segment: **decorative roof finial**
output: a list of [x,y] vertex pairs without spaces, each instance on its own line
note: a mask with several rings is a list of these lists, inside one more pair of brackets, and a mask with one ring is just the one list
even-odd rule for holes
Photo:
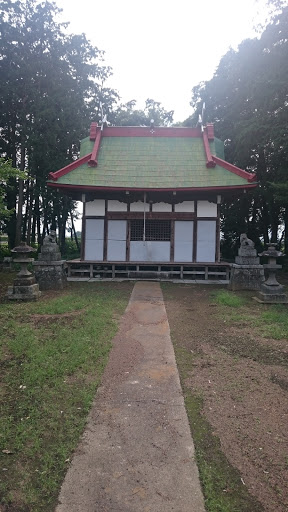
[[199,113],[198,121],[198,125],[200,125],[202,133],[204,130],[204,122],[205,106],[205,102],[203,102],[202,109],[202,111],[200,115]]

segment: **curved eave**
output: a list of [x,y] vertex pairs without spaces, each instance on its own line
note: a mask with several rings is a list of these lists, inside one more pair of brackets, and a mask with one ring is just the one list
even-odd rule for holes
[[246,190],[257,186],[256,182],[233,186],[205,187],[190,187],[156,188],[116,187],[104,187],[92,186],[78,185],[62,184],[58,184],[54,182],[48,182],[47,185],[58,189],[84,192],[87,191],[91,192],[92,191],[114,192],[117,191],[121,192],[126,191],[133,192],[137,191],[138,192],[142,191],[143,192],[171,192],[175,191],[184,192],[206,192],[204,191],[212,192],[210,191],[220,192],[238,190]]

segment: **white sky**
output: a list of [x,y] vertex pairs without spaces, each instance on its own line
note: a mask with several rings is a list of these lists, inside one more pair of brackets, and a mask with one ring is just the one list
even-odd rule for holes
[[221,58],[228,50],[230,46],[234,48],[244,39],[255,36],[254,26],[259,20],[259,9],[262,16],[266,0],[190,0],[146,0],[142,2],[135,0],[55,0],[56,4],[63,9],[62,21],[70,21],[69,31],[76,33],[84,32],[93,45],[106,52],[105,63],[113,68],[113,75],[108,84],[119,92],[122,103],[134,99],[138,101],[137,108],[143,108],[146,99],[151,98],[162,103],[165,109],[175,111],[174,121],[183,121],[193,112],[189,104],[192,87],[203,81],[211,78]]

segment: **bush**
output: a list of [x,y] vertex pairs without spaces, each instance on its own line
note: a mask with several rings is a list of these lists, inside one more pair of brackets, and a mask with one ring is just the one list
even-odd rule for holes
[[[80,250],[77,249],[76,243],[74,240],[68,239],[66,237],[65,244],[65,250],[62,254],[63,259],[67,260],[79,258],[80,256]],[[79,241],[79,245],[81,248],[81,245]]]
[[3,244],[2,242],[0,245],[0,262],[3,262],[4,257],[9,257],[11,256],[11,252],[8,246],[8,243]]

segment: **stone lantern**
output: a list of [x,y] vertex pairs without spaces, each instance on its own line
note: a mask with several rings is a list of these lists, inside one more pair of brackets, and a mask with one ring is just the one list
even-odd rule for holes
[[9,300],[32,301],[38,300],[41,294],[39,290],[39,286],[36,282],[35,276],[28,270],[28,265],[33,262],[33,258],[29,257],[29,254],[37,251],[32,247],[28,246],[25,242],[21,242],[21,244],[10,251],[17,256],[13,260],[14,262],[19,264],[21,268],[14,281],[13,286],[8,287],[7,297]]
[[258,255],[268,257],[268,263],[263,265],[268,272],[268,276],[265,282],[261,284],[260,289],[255,298],[258,302],[265,303],[287,303],[288,301],[287,296],[284,292],[284,286],[279,283],[276,278],[276,274],[277,270],[281,269],[283,266],[276,263],[277,258],[284,256],[284,254],[276,249],[277,243],[268,243],[268,249]]

